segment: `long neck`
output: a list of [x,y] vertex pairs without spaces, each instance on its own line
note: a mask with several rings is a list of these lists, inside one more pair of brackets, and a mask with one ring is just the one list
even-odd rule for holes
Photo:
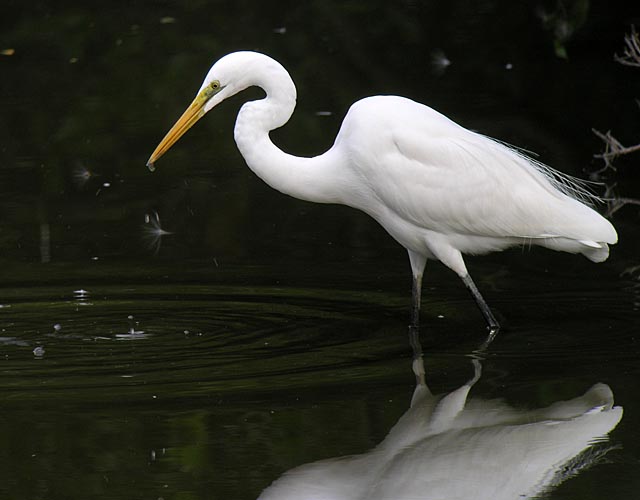
[[342,167],[341,158],[335,148],[322,155],[311,158],[297,157],[283,152],[270,139],[269,132],[285,124],[293,113],[296,102],[296,89],[288,73],[279,65],[266,68],[252,83],[265,91],[266,97],[261,100],[249,102],[243,105],[237,117],[234,132],[235,140],[242,155],[250,168],[265,182],[278,191],[300,199],[321,203],[342,203],[342,193],[345,183],[340,180],[346,172]]

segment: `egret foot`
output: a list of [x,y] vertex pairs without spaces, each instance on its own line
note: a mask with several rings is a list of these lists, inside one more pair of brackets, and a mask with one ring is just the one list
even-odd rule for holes
[[476,302],[487,323],[487,328],[489,331],[489,336],[486,342],[490,342],[494,339],[500,328],[499,324],[486,302],[483,298],[469,274],[467,274],[461,278],[465,285],[470,291]]
[[495,330],[490,327],[488,327],[489,333],[486,339],[485,340],[478,348],[475,352],[481,353],[485,351],[495,338],[499,330],[499,326],[496,326]]

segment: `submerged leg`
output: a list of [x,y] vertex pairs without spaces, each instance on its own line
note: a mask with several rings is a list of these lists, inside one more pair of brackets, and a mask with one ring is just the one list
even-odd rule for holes
[[412,365],[412,369],[416,378],[416,385],[421,386],[426,386],[425,376],[425,372],[422,349],[419,336],[419,329],[409,325],[409,339],[413,352]]
[[499,324],[490,309],[486,302],[483,298],[469,274],[468,273],[460,277],[473,296],[488,325],[489,333],[489,337],[485,345],[492,341],[495,336],[498,332],[500,328]]
[[411,264],[413,277],[412,284],[412,298],[411,315],[409,329],[409,340],[412,350],[413,357],[412,368],[416,378],[416,384],[419,386],[426,386],[425,379],[425,374],[422,349],[419,336],[419,326],[421,299],[422,283],[422,278],[426,262],[426,258],[409,250],[409,256]]

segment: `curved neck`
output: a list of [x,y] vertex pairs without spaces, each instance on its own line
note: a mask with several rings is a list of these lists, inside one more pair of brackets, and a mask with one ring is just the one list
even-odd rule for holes
[[321,203],[340,203],[343,198],[341,194],[344,184],[340,179],[346,170],[340,168],[340,159],[333,148],[324,154],[311,158],[298,157],[285,153],[274,144],[269,136],[269,132],[284,125],[292,115],[296,105],[296,91],[294,83],[284,68],[277,63],[264,65],[250,84],[261,87],[267,95],[264,99],[248,102],[243,105],[237,117],[234,132],[235,141],[248,166],[264,181],[276,190],[300,199]]

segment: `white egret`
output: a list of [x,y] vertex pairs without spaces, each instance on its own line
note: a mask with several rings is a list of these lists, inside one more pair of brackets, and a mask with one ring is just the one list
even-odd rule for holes
[[491,334],[497,332],[499,325],[471,278],[463,260],[463,254],[482,254],[517,245],[536,245],[572,253],[581,253],[594,262],[604,261],[608,257],[609,245],[617,242],[616,230],[608,221],[584,203],[585,191],[566,177],[502,143],[464,128],[429,107],[396,95],[368,97],[353,104],[344,119],[333,146],[325,153],[315,157],[305,158],[289,155],[272,143],[268,132],[284,125],[292,115],[296,102],[296,88],[288,72],[277,61],[260,53],[244,51],[227,54],[212,66],[194,100],[160,143],[149,159],[149,169],[201,117],[225,99],[251,86],[261,87],[266,92],[266,98],[245,103],[238,113],[234,131],[235,141],[248,166],[270,186],[293,197],[314,202],[344,204],[363,211],[380,223],[408,252],[413,275],[413,300],[411,326],[418,326],[422,278],[427,259],[438,260],[458,274],[472,294],[487,322]]

